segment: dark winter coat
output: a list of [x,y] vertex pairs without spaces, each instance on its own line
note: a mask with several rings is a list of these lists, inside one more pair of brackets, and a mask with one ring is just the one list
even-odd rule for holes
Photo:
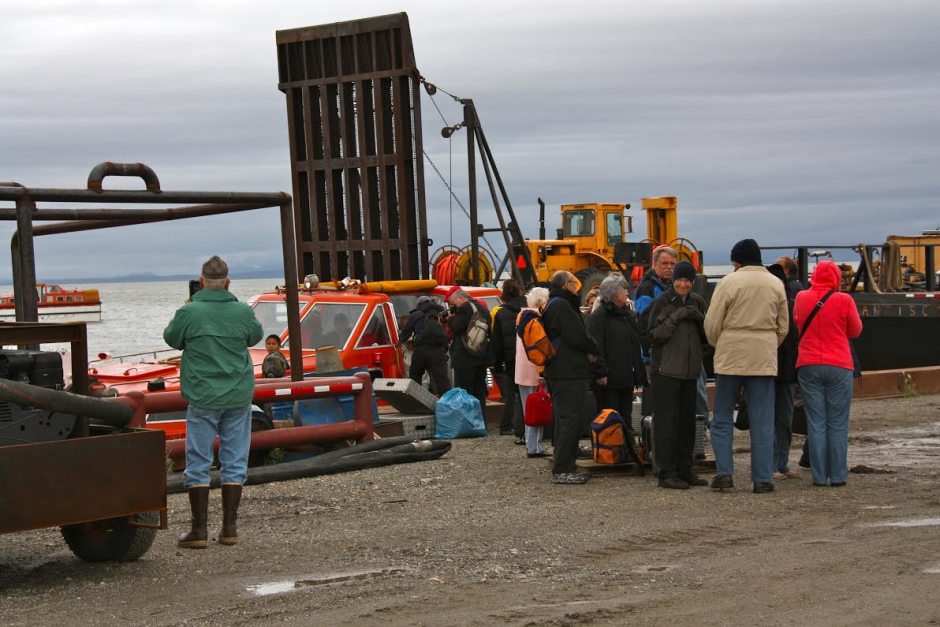
[[502,304],[495,316],[493,323],[493,331],[491,341],[494,363],[498,364],[505,363],[514,363],[516,352],[516,320],[522,308],[526,307],[525,297],[517,296]]
[[786,284],[786,292],[788,300],[792,302],[796,299],[796,294],[807,288],[800,282],[799,277],[788,277]]
[[611,389],[630,389],[647,385],[646,370],[642,361],[640,349],[640,335],[635,313],[628,307],[619,308],[611,303],[602,302],[588,317],[587,326],[590,335],[598,345],[602,357],[598,370],[599,377],[607,377],[607,387]]
[[793,316],[793,312],[794,300],[788,299],[789,325],[788,333],[778,348],[777,355],[778,370],[776,378],[778,381],[788,383],[797,383],[798,381],[796,365],[798,356],[799,334]]
[[553,359],[545,366],[544,374],[547,380],[576,379],[590,379],[594,374],[587,357],[588,353],[599,357],[600,351],[596,343],[588,334],[585,328],[584,320],[580,312],[580,300],[577,295],[563,289],[559,290],[552,288],[550,292],[550,300],[542,313],[541,320],[550,339],[557,343],[556,353]]
[[684,303],[680,296],[671,289],[653,301],[649,314],[649,326],[647,331],[652,348],[651,355],[651,371],[656,374],[681,379],[697,379],[701,373],[703,345],[707,342],[703,324],[706,311],[705,300],[700,296],[690,292]]
[[438,322],[429,319],[443,312],[443,308],[435,302],[426,302],[409,313],[409,318],[400,332],[400,342],[404,343],[413,338],[413,347],[428,346],[446,348],[448,341],[447,333]]
[[[491,318],[486,307],[475,299],[471,299],[458,307],[448,321],[448,326],[451,332],[452,340],[450,348],[452,366],[456,368],[466,366],[476,367],[481,366],[488,366],[492,361],[492,354],[479,356],[471,354],[464,346],[463,339],[472,319],[474,308],[478,311],[484,321],[489,322]],[[492,337],[490,343],[492,351]]]

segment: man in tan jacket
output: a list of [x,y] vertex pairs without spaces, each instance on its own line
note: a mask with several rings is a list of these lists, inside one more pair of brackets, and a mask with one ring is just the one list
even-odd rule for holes
[[714,291],[704,323],[707,339],[715,347],[714,366],[716,385],[711,440],[716,460],[717,473],[710,486],[715,490],[729,490],[733,488],[733,432],[732,415],[742,386],[745,391],[751,436],[751,474],[755,493],[773,492],[774,383],[777,372],[777,348],[787,334],[789,321],[786,295],[782,283],[762,266],[760,247],[754,239],[746,239],[738,242],[731,251],[731,261],[736,271],[721,280]]

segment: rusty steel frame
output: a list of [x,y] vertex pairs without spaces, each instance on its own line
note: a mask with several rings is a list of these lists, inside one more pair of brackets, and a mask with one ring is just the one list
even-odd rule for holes
[[419,83],[407,14],[397,14],[276,32],[280,89],[286,97],[293,193],[297,201],[295,209],[298,274],[302,276],[315,272],[324,280],[351,277],[373,281],[428,278],[429,272],[427,225],[425,202]]
[[[16,318],[20,322],[36,322],[38,318],[38,300],[35,288],[36,278],[33,236],[108,228],[173,220],[274,207],[279,207],[283,262],[285,275],[288,325],[290,335],[300,334],[297,267],[295,247],[294,214],[291,195],[284,193],[162,191],[157,175],[147,165],[104,162],[94,167],[88,177],[87,189],[28,188],[16,182],[0,182],[0,201],[15,201],[15,208],[0,207],[0,219],[17,221],[17,231],[11,239],[11,250]],[[94,203],[180,204],[188,206],[154,209],[126,208],[72,208],[40,209],[36,201],[55,203]],[[145,182],[147,190],[103,190],[103,180],[109,176],[139,177]],[[299,345],[290,347],[290,363],[294,378],[302,378],[302,353]],[[65,220],[43,225],[33,225],[36,220]]]
[[146,512],[160,512],[162,529],[166,528],[166,474],[164,434],[151,430],[136,430],[132,432],[3,447],[0,457],[0,483],[2,490],[0,501],[0,533],[4,533],[83,523],[131,516]]
[[[0,461],[0,533],[6,533],[125,517],[155,511],[160,513],[160,528],[166,529],[166,497],[164,437],[162,433],[143,430],[91,438],[88,416],[79,415],[68,440],[3,446]],[[86,324],[82,322],[54,323],[13,322],[0,324],[0,344],[36,345],[54,342],[70,342],[73,393],[86,394],[88,389]]]

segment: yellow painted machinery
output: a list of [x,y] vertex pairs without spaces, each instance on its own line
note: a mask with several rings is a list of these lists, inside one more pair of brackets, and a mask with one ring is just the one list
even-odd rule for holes
[[649,265],[649,252],[657,246],[664,244],[675,247],[681,259],[689,260],[701,271],[701,254],[689,240],[678,237],[677,200],[674,196],[642,198],[642,206],[647,214],[647,228],[648,238],[638,245],[626,242],[625,234],[633,232],[632,217],[626,214],[630,204],[592,203],[566,204],[561,206],[562,227],[558,229],[556,239],[525,240],[531,262],[535,280],[540,283],[548,281],[555,271],[564,270],[573,272],[582,283],[582,297],[612,271],[623,270],[626,263],[631,278],[635,283]]

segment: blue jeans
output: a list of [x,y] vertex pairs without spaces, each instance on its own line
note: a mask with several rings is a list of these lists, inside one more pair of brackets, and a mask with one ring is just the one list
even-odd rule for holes
[[848,430],[850,408],[853,390],[853,372],[848,369],[825,365],[801,366],[798,373],[806,413],[811,471],[814,484],[839,483],[846,482],[848,471],[847,464]]
[[775,381],[775,390],[774,431],[774,467],[777,472],[786,473],[789,469],[789,455],[792,438],[792,423],[796,383]]
[[733,413],[742,385],[746,394],[751,440],[751,478],[754,483],[769,483],[773,481],[774,409],[774,376],[745,376],[717,374],[713,418],[711,429],[711,441],[716,460],[717,475],[733,476]]
[[196,486],[208,486],[210,482],[210,470],[213,459],[213,447],[216,436],[220,438],[219,454],[220,472],[220,480],[222,484],[244,484],[247,476],[247,464],[251,432],[251,405],[242,407],[222,410],[202,409],[189,404],[186,421],[186,467],[184,471],[184,486],[188,488]]

